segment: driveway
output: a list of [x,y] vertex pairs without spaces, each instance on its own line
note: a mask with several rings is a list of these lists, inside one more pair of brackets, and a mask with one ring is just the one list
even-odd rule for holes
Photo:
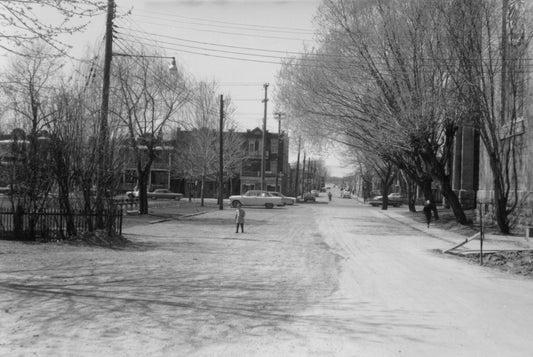
[[356,200],[339,200],[326,204],[304,204],[270,210],[247,208],[245,233],[234,234],[233,209],[227,209],[190,217],[128,226],[125,234],[135,245],[121,250],[80,247],[56,244],[34,245],[0,241],[0,355],[80,356],[361,356],[521,356],[533,354],[529,328],[533,322],[533,281],[466,263],[435,252],[444,243],[424,232],[390,219],[374,208],[358,205]]

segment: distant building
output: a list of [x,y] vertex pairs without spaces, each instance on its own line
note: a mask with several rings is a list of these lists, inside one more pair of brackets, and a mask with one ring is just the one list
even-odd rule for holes
[[[279,135],[267,131],[265,137],[266,144],[265,149],[265,171],[264,175],[265,185],[264,190],[271,191],[278,191],[284,193],[288,193],[288,173],[290,172],[288,163],[289,137],[283,132]],[[256,190],[261,189],[261,174],[262,136],[263,132],[259,127],[242,133],[245,143],[246,157],[243,163],[240,175],[240,191],[243,193],[249,190]]]
[[[239,156],[239,163],[229,171],[225,173],[224,192],[225,197],[235,194],[240,194],[253,189],[261,189],[261,165],[262,143],[262,129],[256,128],[245,132],[231,132],[237,135],[236,142],[242,143],[242,152]],[[191,160],[202,160],[199,158],[187,157],[186,153],[191,151],[190,147],[195,145],[196,140],[193,135],[194,131],[177,130],[174,141],[166,144],[174,147],[175,152],[172,159],[168,161],[170,166],[170,186],[172,191],[184,193],[185,197],[200,197],[201,178],[198,169],[197,161],[194,166],[184,161]],[[288,157],[289,139],[286,133],[271,133],[267,131],[265,136],[266,140],[265,153],[265,190],[288,193],[289,171]],[[209,158],[214,161],[211,171],[205,172],[204,197],[217,198],[218,190],[218,154],[214,157]],[[214,135],[204,135],[205,140],[212,141],[208,145],[218,148],[218,136],[214,130]],[[161,170],[165,170],[164,166],[166,162],[162,162]]]

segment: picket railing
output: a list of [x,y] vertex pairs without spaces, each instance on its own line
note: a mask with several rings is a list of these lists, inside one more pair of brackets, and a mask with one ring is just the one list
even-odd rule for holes
[[[10,209],[0,208],[0,239],[31,240],[42,239],[42,240],[65,239],[69,238],[67,231],[68,215],[60,210],[50,209],[30,213],[24,212],[17,212],[16,214]],[[72,226],[77,234],[79,234],[93,230],[96,226],[97,214],[93,212],[73,211],[70,215],[72,218]],[[121,209],[116,210],[103,213],[104,225],[110,234],[122,235],[122,222],[123,214]]]

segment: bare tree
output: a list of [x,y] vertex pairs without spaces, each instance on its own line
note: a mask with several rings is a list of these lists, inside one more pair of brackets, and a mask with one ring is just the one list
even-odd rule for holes
[[[189,173],[190,178],[198,178],[200,182],[200,191],[201,205],[204,205],[206,179],[209,177],[213,178],[221,173],[219,163],[220,155],[219,151],[220,119],[220,97],[217,92],[219,86],[215,81],[209,82],[202,81],[197,84],[195,92],[195,99],[191,104],[186,127],[189,129],[187,144],[184,148],[181,142],[177,144],[181,149],[181,156],[180,160],[186,167],[184,171]],[[223,157],[223,168],[225,177],[231,179],[240,168],[244,158],[243,139],[235,130],[236,126],[232,118],[233,108],[230,96],[224,96],[224,102],[222,123],[224,140]]]
[[105,8],[105,1],[95,0],[71,0],[67,1],[49,0],[9,0],[0,2],[0,25],[3,29],[0,35],[0,48],[6,51],[21,55],[28,56],[27,50],[32,48],[32,42],[38,40],[47,42],[49,46],[63,53],[68,46],[57,37],[66,34],[70,34],[82,30],[87,24],[79,19],[90,17],[102,12]]
[[[12,205],[14,210],[32,213],[39,211],[45,204],[45,198],[52,186],[53,182],[48,166],[49,160],[46,148],[49,143],[49,138],[46,130],[49,122],[52,118],[53,108],[51,101],[55,88],[57,76],[62,67],[61,63],[49,59],[50,48],[43,44],[37,44],[25,51],[26,56],[14,59],[5,75],[7,85],[2,88],[6,94],[9,111],[13,118],[13,125],[21,129],[13,132],[13,152],[16,152],[20,162],[13,167],[14,173],[12,179],[17,179],[17,183],[21,188],[20,195],[12,197]],[[33,215],[30,215],[30,236],[34,238],[35,221]]]
[[526,110],[526,85],[529,80],[529,73],[527,67],[529,43],[533,33],[531,29],[531,6],[525,7],[521,1],[507,1],[497,2],[484,0],[469,2],[443,2],[439,7],[447,17],[446,27],[454,61],[448,61],[449,71],[465,101],[470,106],[469,118],[478,130],[485,149],[481,162],[488,166],[492,180],[492,187],[487,187],[487,191],[493,189],[493,198],[487,195],[481,199],[487,203],[493,201],[495,219],[501,233],[509,233],[511,228],[511,217],[520,203],[520,172],[524,169],[519,158],[525,145],[523,116]]
[[436,45],[444,30],[434,25],[439,21],[430,3],[380,0],[374,2],[356,1],[333,1],[325,0],[319,11],[321,43],[319,48],[286,65],[280,76],[285,78],[284,87],[288,88],[283,95],[286,105],[300,111],[299,117],[320,127],[322,134],[342,143],[368,147],[385,160],[393,162],[398,166],[417,165],[410,170],[440,182],[443,194],[451,206],[458,222],[463,223],[467,222],[462,206],[452,189],[449,174],[446,169],[451,158],[451,144],[456,131],[462,108],[454,103],[458,92],[447,78],[446,67],[438,61],[444,50]]
[[178,120],[177,116],[180,110],[191,98],[191,92],[188,87],[183,76],[173,76],[168,73],[167,67],[162,60],[157,60],[152,57],[123,57],[116,60],[114,71],[118,87],[114,93],[113,99],[116,105],[111,112],[117,119],[127,143],[135,160],[137,174],[139,194],[139,210],[141,214],[148,214],[147,187],[152,164],[157,157],[164,152],[163,135],[172,121]]

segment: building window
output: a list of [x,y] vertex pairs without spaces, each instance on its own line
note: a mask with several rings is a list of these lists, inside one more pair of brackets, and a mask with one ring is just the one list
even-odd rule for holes
[[276,154],[278,153],[278,149],[279,143],[278,139],[271,139],[271,152],[272,154]]

